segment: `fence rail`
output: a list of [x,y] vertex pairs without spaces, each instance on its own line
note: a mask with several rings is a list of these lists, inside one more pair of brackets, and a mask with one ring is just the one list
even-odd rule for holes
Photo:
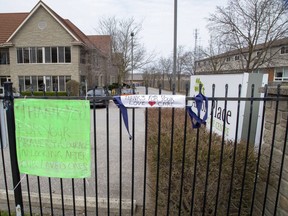
[[[225,95],[216,98],[214,90],[208,98],[209,104],[208,114],[206,125],[193,129],[187,110],[193,107],[196,97],[189,97],[186,89],[186,108],[181,109],[171,108],[132,108],[127,110],[132,138],[130,141],[119,108],[114,104],[111,97],[100,97],[110,104],[105,108],[99,108],[92,104],[98,97],[88,98],[84,97],[42,96],[44,97],[27,96],[26,99],[53,99],[84,100],[88,99],[92,101],[90,127],[92,164],[91,169],[92,174],[90,178],[75,179],[43,177],[19,173],[16,147],[17,147],[15,130],[14,101],[12,90],[12,83],[5,83],[5,96],[1,97],[5,112],[0,117],[7,119],[7,126],[1,122],[1,127],[7,127],[9,142],[7,147],[3,146],[4,133],[0,129],[1,145],[0,176],[0,210],[7,211],[9,216],[16,211],[20,214],[62,215],[204,215],[280,215],[288,212],[279,200],[288,196],[284,188],[287,181],[285,164],[288,127],[288,94],[282,94],[280,85],[274,95],[269,94],[267,85],[261,96],[255,96],[253,87],[250,97],[240,97],[240,88],[238,97],[227,97],[229,89],[226,85]],[[142,94],[150,94],[147,87]],[[236,110],[228,110],[233,103]],[[204,116],[199,110],[198,115]],[[162,93],[161,87],[157,93]],[[214,88],[225,88],[218,86]]]

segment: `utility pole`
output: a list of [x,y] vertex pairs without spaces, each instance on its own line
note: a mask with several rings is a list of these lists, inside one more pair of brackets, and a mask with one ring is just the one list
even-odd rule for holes
[[134,94],[134,90],[133,77],[133,71],[134,67],[133,63],[134,65],[133,59],[134,61],[133,57],[134,59],[133,55],[134,43],[133,45],[134,32],[131,32],[131,36],[130,34],[131,38],[131,41],[132,45],[131,50],[132,48],[131,53],[131,71],[132,75],[131,79],[132,77],[131,84],[133,90],[133,94]]
[[194,69],[193,74],[195,74],[197,65],[196,66],[196,62],[198,59],[198,53],[197,49],[198,43],[198,29],[195,29],[195,37],[194,35],[195,39],[194,52]]
[[174,42],[173,59],[173,85],[175,85],[176,81],[176,72],[177,56],[177,0],[174,0]]
[[196,55],[198,55],[197,51],[198,41],[198,29],[195,29],[195,38],[194,53],[195,59],[196,61],[198,56]]

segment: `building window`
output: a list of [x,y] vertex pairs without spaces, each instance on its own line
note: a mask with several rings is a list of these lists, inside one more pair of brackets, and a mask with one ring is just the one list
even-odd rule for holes
[[[69,81],[71,80],[71,76],[65,76],[66,82],[65,84]],[[65,88],[66,88],[66,87],[65,86]]]
[[284,46],[282,47],[281,48],[280,53],[283,54],[287,54],[288,52],[288,46]]
[[288,67],[284,67],[282,68],[278,68],[275,70],[274,77],[274,81],[288,81]]
[[37,49],[37,63],[43,63],[43,49],[39,47]]
[[52,76],[53,87],[53,91],[59,91],[58,82],[59,84],[58,80],[58,76]]
[[275,76],[275,80],[282,80],[283,74],[283,72],[276,72]]
[[51,63],[51,48],[49,47],[45,47],[45,63]]
[[81,48],[80,53],[80,62],[81,64],[85,64],[86,62],[86,52],[84,48]]
[[21,48],[17,48],[17,63],[23,63],[23,49]]
[[67,63],[71,63],[71,48],[69,47],[65,47],[65,62]]
[[0,49],[0,65],[6,64],[10,64],[9,55],[9,49]]
[[45,82],[46,80],[45,85],[45,90],[48,91],[53,91],[52,84],[51,76],[45,76]]
[[34,91],[66,91],[66,84],[70,79],[71,81],[71,76],[20,76],[18,77],[19,81],[19,85],[21,89],[21,91],[32,91],[32,87]]
[[65,91],[66,87],[65,89],[65,76],[59,76],[59,91]]
[[19,81],[19,85],[21,89],[21,91],[32,91],[32,87],[34,91],[66,91],[66,84],[70,79],[71,81],[71,76],[20,76],[18,77]]
[[44,85],[46,85],[44,83],[43,76],[38,76],[37,85],[38,91],[44,91],[45,87]]
[[58,58],[57,47],[51,47],[51,55],[52,63],[57,63],[58,62]]
[[7,76],[0,76],[0,86],[3,87],[5,82],[10,81],[11,81],[11,78]]
[[25,87],[24,78],[23,76],[19,76],[19,85],[20,91],[24,91]]
[[37,51],[36,53],[37,49],[36,47],[31,47],[30,50],[30,59],[31,63],[36,63],[37,55]]
[[24,63],[30,63],[30,58],[29,55],[30,57],[29,52],[29,48],[24,48],[23,51],[23,55]]
[[17,48],[17,63],[71,63],[71,48],[69,47],[44,47],[46,48],[38,47],[24,47],[22,48]]
[[229,58],[228,56],[226,59],[226,62],[230,62],[231,60],[230,56]]
[[38,83],[37,80],[37,76],[31,76],[32,83],[32,87],[33,91],[37,91],[38,90],[37,83]]
[[237,54],[234,58],[235,61],[239,61],[240,60],[240,56],[238,55]]
[[59,63],[64,63],[65,61],[64,62],[65,58],[64,54],[65,52],[64,47],[58,47],[58,59]]
[[32,85],[30,84],[32,84],[31,79],[31,77],[29,76],[25,76],[25,89],[31,91],[32,89],[31,90]]

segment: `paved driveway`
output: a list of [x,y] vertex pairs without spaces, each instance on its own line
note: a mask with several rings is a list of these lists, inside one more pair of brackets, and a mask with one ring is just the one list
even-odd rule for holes
[[[111,101],[108,109],[102,108],[95,110],[96,128],[96,152],[97,159],[95,163],[94,150],[94,113],[93,109],[90,110],[91,114],[91,142],[92,164],[92,174],[91,178],[84,179],[74,179],[74,190],[76,196],[84,196],[84,181],[85,183],[87,197],[95,197],[96,192],[95,187],[97,182],[98,198],[107,198],[107,190],[109,184],[110,198],[119,199],[120,183],[120,151],[122,150],[122,199],[131,199],[132,173],[132,143],[122,121],[122,133],[120,133],[120,120],[121,118],[119,110],[115,104]],[[135,154],[134,165],[134,199],[138,205],[142,206],[143,190],[144,151],[145,127],[145,109],[135,109],[135,117],[134,122],[135,126],[134,149]],[[50,188],[54,196],[61,193],[60,179],[56,178],[39,177],[41,193],[50,193]],[[30,192],[38,193],[38,179],[34,176],[25,177],[25,175],[21,174],[22,181],[21,182],[23,191],[27,191],[27,183],[29,180]],[[3,150],[8,186],[9,191],[14,189],[12,184],[9,152],[9,148]],[[63,190],[65,195],[73,195],[72,179],[63,179]],[[132,134],[132,124],[133,123],[132,112],[133,108],[128,110],[130,130]],[[140,95],[145,93],[145,87],[136,87]],[[149,94],[158,94],[158,89],[149,89]],[[5,189],[4,181],[0,181],[0,189]],[[1,176],[3,176],[2,156],[1,158],[1,169],[0,167]],[[162,91],[162,94],[171,94],[171,92]],[[95,183],[95,176],[99,179]],[[122,140],[122,149],[119,148]],[[149,185],[147,188],[149,198]],[[107,171],[107,170],[109,170],[109,177]],[[109,147],[109,153],[107,151]],[[149,171],[148,176],[149,179]]]

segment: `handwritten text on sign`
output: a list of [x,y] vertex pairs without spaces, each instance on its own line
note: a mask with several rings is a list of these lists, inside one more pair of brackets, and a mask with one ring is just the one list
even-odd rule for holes
[[185,104],[186,97],[183,95],[129,95],[125,96],[121,96],[121,100],[124,106],[127,107],[168,107],[181,108],[185,107],[186,103]]
[[67,178],[82,178],[89,177],[91,173],[90,134],[90,112],[89,101],[63,100],[20,99],[15,99],[15,107],[16,137],[17,155],[20,172],[22,173],[40,176]]

